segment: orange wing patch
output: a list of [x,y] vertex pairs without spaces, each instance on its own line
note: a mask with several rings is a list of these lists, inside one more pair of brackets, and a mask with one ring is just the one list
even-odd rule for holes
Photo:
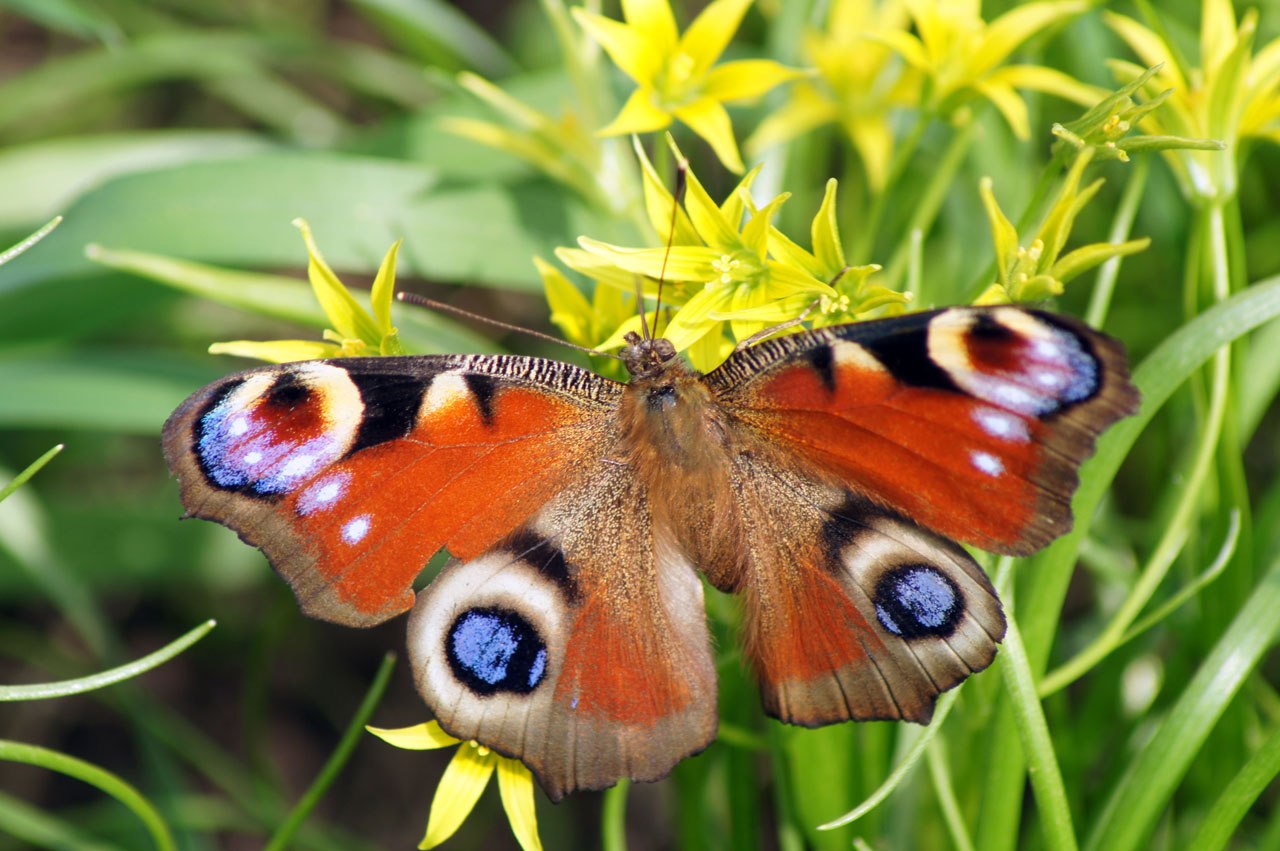
[[280,506],[281,513],[296,515],[299,536],[314,558],[314,576],[308,580],[310,599],[296,586],[304,610],[328,619],[344,606],[364,617],[383,619],[412,606],[411,584],[427,560],[443,546],[459,558],[471,558],[492,546],[541,507],[599,447],[599,437],[583,427],[581,408],[555,396],[524,388],[504,388],[490,399],[488,415],[462,392],[432,409],[430,392],[424,403],[424,416],[407,437],[372,447],[334,465],[290,495]]

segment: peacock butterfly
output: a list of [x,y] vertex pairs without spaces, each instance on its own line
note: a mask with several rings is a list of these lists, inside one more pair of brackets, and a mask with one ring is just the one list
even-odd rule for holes
[[[631,378],[625,385],[565,363],[527,357],[456,355],[314,361],[247,370],[193,394],[164,425],[164,450],[189,514],[226,524],[265,553],[313,617],[351,626],[374,625],[411,608],[408,643],[417,686],[445,731],[524,761],[554,800],[574,790],[606,788],[624,777],[652,781],[709,744],[716,732],[716,682],[699,577],[743,599],[745,648],[770,716],[809,727],[853,719],[930,720],[937,695],[991,664],[1006,626],[993,586],[957,540],[1003,554],[1027,555],[1069,530],[1078,469],[1107,425],[1137,410],[1138,399],[1119,343],[1069,318],[1013,307],[945,309],[776,337],[739,351],[706,376],[687,368],[667,340],[631,336],[623,357]],[[455,559],[414,599],[413,582],[425,562],[443,546]]]

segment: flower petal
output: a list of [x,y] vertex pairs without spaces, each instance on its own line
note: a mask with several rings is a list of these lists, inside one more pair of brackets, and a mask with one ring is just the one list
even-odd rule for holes
[[1182,71],[1168,47],[1158,35],[1132,18],[1109,11],[1103,11],[1104,22],[1123,39],[1140,59],[1142,64],[1147,67],[1162,65],[1159,76],[1162,84],[1177,91],[1185,91],[1187,87]]
[[503,806],[512,829],[523,851],[542,851],[542,845],[538,834],[532,777],[529,769],[519,761],[498,756],[497,765],[497,778]]
[[622,0],[621,7],[626,22],[648,42],[651,50],[659,51],[661,56],[670,56],[674,51],[678,41],[678,33],[676,21],[668,0]]
[[757,59],[732,61],[714,67],[707,74],[702,89],[703,94],[721,102],[752,99],[760,96],[782,83],[809,76],[808,72],[786,66],[773,60]]
[[[661,240],[665,243],[669,241],[673,244],[695,244],[700,241],[687,213],[683,208],[676,205],[671,192],[663,182],[638,139],[633,136],[633,146],[642,169],[642,179],[646,211],[651,224]],[[675,220],[674,234],[669,233],[672,229],[673,216]]]
[[988,216],[992,233],[997,262],[997,270],[1001,284],[1007,283],[1007,276],[1017,258],[1018,248],[1018,235],[1015,227],[1003,213],[994,197],[992,180],[988,177],[983,177],[979,186],[980,195]]
[[1028,89],[1048,93],[1085,107],[1091,107],[1109,94],[1106,90],[1082,82],[1056,69],[1035,65],[1020,64],[1006,66],[998,69],[989,75],[988,80],[995,80],[1019,89]]
[[716,62],[736,32],[746,11],[752,0],[713,0],[695,19],[680,39],[679,50],[692,59],[694,64],[693,77],[701,76]]
[[1030,138],[1029,122],[1026,104],[1018,93],[1010,86],[997,80],[988,79],[975,81],[973,87],[984,97],[993,103],[1019,139],[1026,140]]
[[[693,226],[702,242],[708,246],[722,252],[729,252],[739,249],[741,244],[738,234],[739,221],[729,221],[720,206],[716,204],[692,170],[686,172],[686,187],[684,205]],[[676,157],[684,160],[683,155],[673,141],[667,138]]]
[[843,123],[845,131],[862,160],[870,188],[878,194],[883,188],[887,180],[893,151],[894,139],[888,116],[882,113],[877,114],[849,116]]
[[210,344],[208,350],[211,355],[226,355],[254,359],[272,363],[285,363],[297,361],[335,357],[341,354],[339,347],[335,344],[311,340],[300,340],[256,341],[240,340]]
[[389,249],[383,259],[371,288],[370,300],[375,322],[382,337],[395,334],[390,315],[394,291],[397,254],[404,239],[398,239]]
[[866,33],[864,38],[884,45],[900,55],[904,61],[910,65],[923,71],[930,71],[933,64],[921,41],[914,36],[904,31],[896,30],[885,30]]
[[633,133],[643,133],[663,129],[671,123],[671,115],[655,105],[652,88],[642,87],[635,90],[630,96],[620,112],[609,125],[597,131],[599,136],[612,136]]
[[420,850],[434,848],[448,839],[455,833],[472,810],[495,768],[497,756],[488,751],[468,743],[460,746],[445,771],[432,801],[426,834],[419,846]]
[[647,86],[653,85],[669,54],[647,39],[642,31],[612,19],[589,12],[579,7],[575,7],[570,10],[576,20],[603,48],[617,66],[638,83]]
[[433,721],[402,728],[378,728],[367,725],[366,730],[396,747],[412,750],[431,750],[458,744],[459,740],[444,732],[438,722]]
[[1058,2],[1035,2],[1015,7],[990,22],[977,55],[969,59],[973,72],[980,74],[1003,63],[1018,46],[1041,30],[1062,19],[1082,13],[1087,10],[1088,4],[1079,0],[1058,0]]
[[719,102],[709,97],[701,97],[675,110],[675,117],[683,122],[710,145],[723,165],[736,174],[741,174],[745,169],[739,153],[733,132],[731,120],[727,112]]
[[674,246],[668,251],[665,247],[649,248],[629,248],[616,246],[581,236],[578,243],[583,249],[630,273],[643,275],[656,279],[664,275],[669,280],[703,282],[710,280],[717,274],[712,266],[713,262],[722,256],[722,252],[712,248],[701,246]]
[[811,237],[814,255],[821,267],[832,277],[844,269],[846,262],[840,238],[836,216],[836,202],[838,182],[835,178],[830,178],[826,185],[823,201],[811,224]]
[[800,83],[791,89],[788,101],[778,109],[771,112],[757,127],[745,144],[748,152],[754,159],[767,149],[809,132],[816,128],[836,120],[838,113],[836,103],[808,83]]
[[293,223],[301,232],[308,250],[308,277],[318,302],[335,329],[343,338],[359,339],[377,348],[381,336],[374,321],[349,292],[326,262],[315,243],[309,223],[303,218],[294,219]]

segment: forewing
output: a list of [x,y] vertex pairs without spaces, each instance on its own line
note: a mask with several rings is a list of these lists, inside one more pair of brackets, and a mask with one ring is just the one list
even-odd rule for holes
[[478,555],[512,532],[602,453],[601,437],[608,428],[621,385],[566,364],[529,358],[472,355],[315,361],[259,368],[230,376],[195,393],[169,418],[164,429],[164,449],[189,514],[225,524],[263,551],[277,571],[289,581],[304,611],[315,617],[356,627],[377,624],[413,605],[412,582],[427,560],[443,546],[462,559]]
[[1123,350],[1117,342],[1069,318],[1012,307],[950,309],[830,328],[768,341],[738,353],[706,379],[735,425],[789,451],[815,475],[847,488],[938,533],[1000,553],[1029,554],[1071,528],[1070,500],[1078,482],[1078,466],[1093,452],[1096,438],[1109,424],[1136,411],[1139,395],[1129,380]]
[[625,777],[648,781],[664,777],[679,760],[708,746],[716,731],[715,678],[704,615],[702,587],[691,565],[652,524],[648,496],[630,468],[606,460],[584,480],[555,496],[525,527],[476,559],[448,566],[420,595],[410,620],[409,650],[418,689],[444,729],[460,739],[475,741],[527,764],[553,800],[575,790],[607,788]]

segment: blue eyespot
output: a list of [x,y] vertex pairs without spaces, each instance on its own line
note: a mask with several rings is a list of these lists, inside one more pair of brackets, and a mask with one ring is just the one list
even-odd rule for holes
[[546,674],[547,654],[545,643],[530,622],[512,610],[494,607],[471,608],[459,615],[447,632],[445,639],[446,657],[455,676],[477,694],[486,695],[502,692],[527,694],[540,684]]
[[956,583],[936,568],[922,563],[897,567],[886,571],[877,582],[873,600],[877,616],[886,630],[895,635],[909,640],[926,637],[945,637],[954,630],[964,609],[962,597]]

